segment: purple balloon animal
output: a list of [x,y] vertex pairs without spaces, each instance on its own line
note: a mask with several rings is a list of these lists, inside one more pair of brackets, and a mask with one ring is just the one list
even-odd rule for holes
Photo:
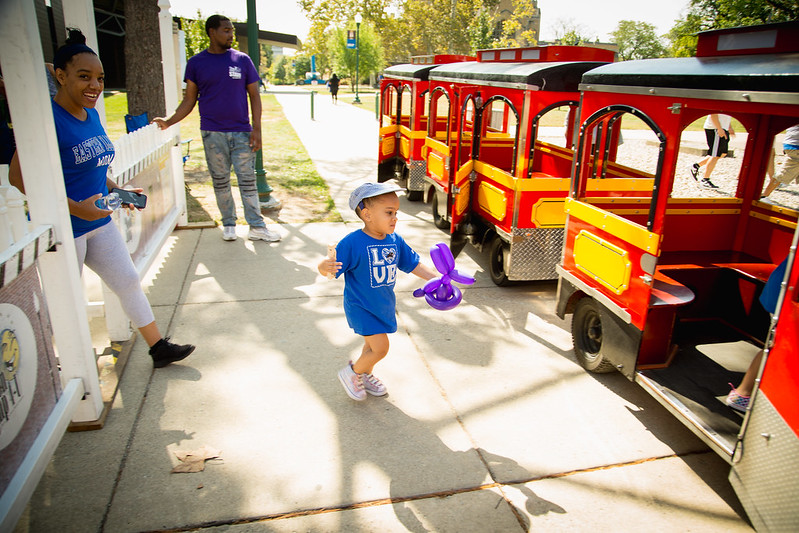
[[421,288],[412,292],[415,297],[424,297],[429,305],[438,310],[448,310],[457,306],[462,298],[462,293],[457,287],[452,285],[452,281],[467,285],[474,284],[475,278],[459,273],[455,268],[454,258],[448,246],[443,243],[439,243],[430,248],[430,253],[434,266],[443,275],[430,280]]

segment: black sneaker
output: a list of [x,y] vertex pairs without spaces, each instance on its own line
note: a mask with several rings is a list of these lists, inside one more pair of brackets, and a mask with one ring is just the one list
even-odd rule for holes
[[716,189],[719,187],[718,186],[714,184],[708,178],[704,178],[700,181],[700,185],[705,188],[712,189]]
[[689,165],[689,171],[691,175],[695,181],[698,180],[698,174],[700,167],[698,164],[694,163],[695,164]]
[[165,337],[150,348],[149,353],[153,360],[153,364],[155,368],[161,368],[173,362],[179,361],[187,357],[195,350],[195,346],[190,344],[184,345],[179,345],[169,342],[169,337]]

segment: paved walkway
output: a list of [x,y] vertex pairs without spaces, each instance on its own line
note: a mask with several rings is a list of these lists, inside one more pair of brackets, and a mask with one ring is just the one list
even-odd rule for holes
[[[617,374],[593,375],[582,370],[573,358],[568,324],[553,316],[555,283],[534,283],[506,288],[495,288],[485,272],[485,259],[468,247],[458,258],[459,269],[476,273],[477,283],[465,290],[463,303],[453,311],[437,312],[410,294],[421,281],[404,275],[397,285],[399,331],[391,337],[391,352],[376,370],[391,394],[356,404],[346,396],[336,378],[337,369],[360,352],[361,342],[347,327],[341,307],[342,283],[321,278],[315,268],[327,246],[358,226],[349,222],[281,225],[282,243],[246,242],[246,226],[239,226],[239,240],[224,243],[219,229],[175,231],[145,283],[159,323],[176,341],[197,343],[198,350],[186,361],[153,372],[143,341],[137,341],[104,430],[65,434],[16,531],[212,531],[482,532],[491,531],[751,531],[726,478],[729,467],[634,384]],[[278,96],[347,218],[346,195],[356,183],[374,178],[377,133],[373,112],[316,98],[316,120],[310,122],[307,96]],[[432,226],[428,207],[402,200],[398,231],[421,252],[446,237]],[[205,445],[220,452],[200,473],[171,474],[178,450],[199,450]]]

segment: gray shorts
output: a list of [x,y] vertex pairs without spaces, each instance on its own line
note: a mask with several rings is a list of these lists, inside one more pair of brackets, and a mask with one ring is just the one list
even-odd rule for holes
[[795,180],[799,183],[799,149],[788,149],[784,151],[785,156],[781,162],[777,166],[774,177],[775,180],[781,183],[788,184]]

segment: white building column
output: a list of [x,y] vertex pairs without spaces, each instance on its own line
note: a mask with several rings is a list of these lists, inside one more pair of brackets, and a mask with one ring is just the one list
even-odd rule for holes
[[[65,23],[65,28],[79,28],[86,37],[86,44],[99,55],[99,45],[97,37],[93,3],[92,0],[62,0]],[[107,126],[104,102],[102,95],[98,100],[95,108],[98,112],[104,128]],[[63,44],[63,36],[59,38],[59,43]]]
[[[162,72],[164,83],[164,89],[166,116],[171,115],[177,107],[182,99],[182,93],[179,89],[177,81],[183,73],[176,73],[177,55],[174,46],[173,25],[172,16],[169,10],[171,6],[169,0],[158,0],[159,10],[159,24],[162,58]],[[188,223],[185,184],[183,169],[182,150],[179,125],[174,125],[163,133],[176,137],[178,142],[171,149],[170,159],[174,178],[173,182],[176,205],[179,215],[179,224],[184,225]]]

